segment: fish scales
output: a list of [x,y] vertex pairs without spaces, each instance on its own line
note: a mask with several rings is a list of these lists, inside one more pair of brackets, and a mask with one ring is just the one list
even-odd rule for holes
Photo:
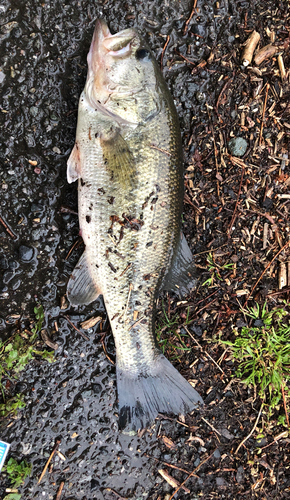
[[178,412],[194,408],[201,398],[157,349],[154,330],[154,314],[157,295],[170,269],[178,259],[183,193],[183,179],[181,141],[178,120],[172,99],[149,48],[135,30],[126,30],[112,36],[104,22],[98,20],[88,58],[88,75],[86,85],[80,99],[75,147],[68,162],[68,182],[78,179],[79,221],[86,249],[68,284],[68,298],[73,305],[89,303],[102,293],[115,341],[117,365],[117,380],[121,428],[136,430],[150,424],[159,412]]

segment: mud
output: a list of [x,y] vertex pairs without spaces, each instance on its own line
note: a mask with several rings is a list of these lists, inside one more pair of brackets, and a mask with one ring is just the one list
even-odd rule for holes
[[[189,471],[198,466],[205,449],[202,445],[191,447],[188,443],[188,428],[168,420],[157,421],[155,427],[141,437],[121,435],[118,431],[115,380],[115,370],[108,358],[115,359],[112,337],[106,337],[107,358],[101,342],[97,325],[87,332],[90,340],[83,339],[69,324],[63,313],[76,325],[93,315],[101,314],[105,321],[105,312],[102,304],[76,310],[59,308],[69,276],[83,249],[81,243],[67,256],[78,237],[77,204],[76,184],[68,185],[66,181],[66,162],[74,143],[78,100],[86,78],[86,58],[96,17],[104,17],[113,33],[136,25],[148,41],[159,61],[162,57],[163,71],[175,101],[180,120],[186,159],[191,158],[196,144],[188,138],[207,123],[208,113],[205,103],[213,106],[223,85],[213,63],[210,70],[201,68],[192,74],[193,66],[208,58],[213,48],[222,43],[224,54],[230,52],[235,44],[238,25],[244,20],[245,12],[258,7],[247,1],[198,2],[198,13],[193,16],[185,36],[183,31],[192,7],[192,2],[150,0],[121,2],[112,0],[101,2],[74,0],[69,2],[26,0],[2,0],[0,7],[0,84],[1,94],[0,117],[2,147],[0,151],[0,190],[1,216],[9,229],[0,224],[0,334],[4,339],[17,327],[29,327],[35,304],[41,302],[45,311],[45,327],[50,338],[58,343],[54,364],[32,361],[11,392],[25,394],[26,407],[10,427],[3,430],[1,437],[11,443],[12,457],[25,459],[33,465],[32,475],[21,489],[24,499],[54,499],[61,480],[65,481],[63,498],[107,500],[124,497],[136,500],[164,498],[172,489],[157,473],[163,462],[186,464]],[[231,487],[222,476],[207,481],[207,491],[218,492],[219,498],[232,498]],[[37,481],[57,439],[62,440],[59,449],[66,459],[56,456],[52,467],[38,486]],[[197,240],[194,233],[189,233],[189,239],[196,252],[204,250],[204,245],[214,227],[212,222],[206,238]],[[194,500],[203,489],[205,479],[200,478],[195,484],[189,499]],[[164,433],[176,441],[176,448],[169,450],[159,439]],[[208,445],[216,454],[213,459],[217,465],[221,455],[213,439]],[[182,489],[175,498],[188,498]],[[4,496],[5,480],[0,487],[0,493]],[[161,52],[169,35],[169,42],[164,53]],[[221,409],[219,416],[221,422],[226,419]],[[249,14],[248,29],[254,28]],[[195,361],[193,352],[189,357],[188,363]],[[239,437],[238,423],[233,435]],[[222,447],[229,437],[220,439]],[[182,56],[193,62],[191,66]]]

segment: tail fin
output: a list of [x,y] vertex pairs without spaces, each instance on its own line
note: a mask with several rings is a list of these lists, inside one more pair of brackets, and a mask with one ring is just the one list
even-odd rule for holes
[[119,401],[119,426],[126,431],[134,430],[135,431],[147,427],[152,424],[158,413],[185,414],[197,407],[198,404],[203,404],[203,400],[197,392],[184,378],[162,354],[159,354],[150,373],[135,375],[126,370],[117,367],[117,382]]

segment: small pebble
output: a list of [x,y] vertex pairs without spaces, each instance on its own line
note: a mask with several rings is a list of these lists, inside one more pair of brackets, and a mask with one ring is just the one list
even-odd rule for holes
[[239,466],[237,470],[236,479],[237,482],[240,483],[244,480],[244,470],[243,466]]
[[218,477],[217,476],[216,481],[217,486],[228,486],[228,484],[222,477]]
[[22,244],[19,248],[19,256],[23,263],[24,262],[29,262],[32,260],[34,253],[34,252],[33,248],[23,245]]
[[267,209],[265,210],[269,210],[271,209],[273,204],[273,200],[270,198],[266,196],[265,200],[263,202],[263,208]]
[[227,429],[223,428],[225,429],[221,429],[220,431],[222,435],[223,436],[228,439],[230,440],[234,438],[234,435],[230,433]]
[[38,113],[38,108],[36,106],[32,106],[31,108],[30,106],[30,114],[34,117],[36,117]]
[[198,102],[200,103],[204,102],[206,97],[205,94],[205,93],[198,91],[195,95]]
[[236,137],[234,138],[233,138],[229,141],[228,146],[232,155],[237,156],[243,156],[247,150],[248,144],[246,140],[240,137]]

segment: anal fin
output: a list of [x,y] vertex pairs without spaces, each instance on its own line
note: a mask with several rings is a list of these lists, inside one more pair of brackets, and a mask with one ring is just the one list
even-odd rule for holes
[[101,293],[93,281],[90,272],[87,262],[86,256],[86,252],[84,252],[80,259],[71,276],[68,283],[67,290],[67,296],[71,304],[75,306],[80,305],[85,305],[90,303],[97,299],[97,298]]
[[161,289],[168,291],[173,291],[180,294],[182,296],[188,294],[193,287],[194,289],[196,282],[196,269],[193,261],[193,257],[191,251],[182,232],[181,234],[180,241],[178,246],[174,254],[171,267],[166,276],[162,284]]

